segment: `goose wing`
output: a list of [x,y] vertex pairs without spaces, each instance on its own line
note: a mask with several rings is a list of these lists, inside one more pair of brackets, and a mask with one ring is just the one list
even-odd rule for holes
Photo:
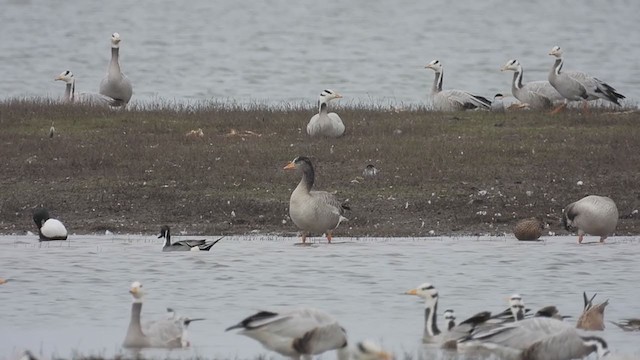
[[475,95],[465,91],[459,90],[445,90],[440,92],[441,96],[445,96],[451,103],[458,104],[456,105],[465,109],[470,109],[479,108],[490,109],[491,105],[491,101],[481,96]]
[[344,214],[344,208],[342,203],[338,200],[334,194],[324,191],[310,191],[310,195],[316,202],[317,206],[321,206],[326,207],[332,212],[338,215]]
[[182,337],[184,328],[182,322],[176,319],[164,319],[155,321],[145,324],[143,331],[153,346],[160,347],[173,348],[182,347]]

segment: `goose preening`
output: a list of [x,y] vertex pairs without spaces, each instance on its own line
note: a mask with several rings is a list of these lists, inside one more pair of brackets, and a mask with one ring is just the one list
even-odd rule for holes
[[601,303],[593,306],[593,300],[597,294],[594,294],[589,300],[587,297],[586,292],[583,292],[584,308],[582,313],[578,319],[576,326],[577,328],[585,330],[598,331],[604,330],[605,327],[604,322],[604,313],[605,309],[608,304],[608,299]]
[[581,100],[585,101],[584,105],[586,110],[587,105],[586,101],[601,99],[612,102],[617,105],[620,105],[619,100],[624,99],[625,96],[617,92],[615,88],[596,78],[583,72],[573,71],[562,71],[564,60],[562,56],[563,50],[558,46],[554,46],[548,54],[556,58],[554,63],[548,76],[549,83],[565,98],[565,102],[553,112],[557,112],[566,107],[568,101],[576,101]]
[[628,318],[630,319],[625,319],[618,321],[620,322],[615,322],[611,321],[611,323],[622,329],[624,331],[640,331],[640,318]]
[[302,178],[298,185],[291,194],[289,211],[290,217],[294,223],[302,232],[302,243],[305,243],[307,236],[311,233],[325,234],[329,243],[331,243],[334,229],[343,221],[349,220],[343,216],[345,209],[350,209],[345,205],[340,203],[334,195],[325,191],[312,191],[315,178],[315,174],[313,166],[309,158],[302,156],[298,156],[283,168],[286,170],[296,170],[302,173]]
[[202,319],[191,319],[183,317],[177,317],[167,318],[145,323],[144,328],[141,324],[141,313],[143,298],[142,284],[137,281],[132,283],[129,291],[133,298],[130,321],[123,345],[126,348],[146,348],[150,347],[165,348],[179,348],[189,346],[189,342],[186,338],[186,327],[193,321],[204,320]]
[[164,252],[169,251],[209,251],[211,247],[220,241],[220,240],[225,237],[221,237],[216,240],[207,242],[205,239],[195,240],[183,240],[171,243],[171,238],[170,227],[166,225],[161,227],[161,231],[158,238],[166,238],[162,248]]
[[516,238],[521,241],[531,241],[538,240],[542,234],[542,232],[544,229],[544,223],[540,220],[536,218],[530,218],[518,221],[515,226],[513,231]]
[[619,214],[615,202],[611,199],[607,197],[594,195],[590,195],[568,205],[563,211],[562,223],[569,232],[571,227],[578,229],[578,243],[582,243],[585,234],[600,236],[601,244],[609,235],[613,234],[616,228]]
[[56,77],[54,80],[59,81],[64,81],[66,84],[65,93],[63,99],[65,102],[76,103],[80,103],[107,106],[105,105],[118,106],[115,100],[105,95],[92,93],[75,93],[75,85],[76,81],[72,71],[66,70]]
[[599,337],[582,335],[568,323],[553,318],[541,317],[534,317],[515,322],[506,323],[496,327],[478,331],[466,338],[459,341],[458,348],[468,352],[477,353],[481,350],[485,350],[501,359],[526,360],[564,360],[582,358],[594,352],[601,358],[609,353],[608,346],[605,340]]
[[528,104],[529,108],[538,110],[539,109],[547,109],[552,107],[557,102],[563,101],[564,97],[551,85],[549,81],[536,81],[525,83],[523,85],[523,68],[517,59],[511,59],[501,69],[501,71],[514,71],[512,86],[512,95],[522,103]]
[[111,106],[124,106],[130,101],[133,92],[131,82],[121,71],[119,60],[119,47],[121,40],[120,36],[117,32],[112,34],[111,41],[111,58],[105,78],[101,81],[100,88],[100,94],[104,95],[114,100]]
[[491,101],[481,96],[475,95],[465,91],[459,90],[442,90],[443,84],[443,66],[439,60],[433,60],[424,67],[435,71],[435,77],[431,93],[433,108],[437,111],[459,111],[479,108],[489,110],[491,109]]
[[340,117],[335,113],[328,113],[327,108],[330,100],[342,98],[342,95],[330,89],[326,89],[321,92],[318,100],[319,112],[311,118],[307,126],[307,133],[311,136],[322,136],[336,138],[344,134],[345,127]]
[[446,348],[455,348],[457,340],[464,338],[470,334],[475,328],[489,320],[492,315],[488,312],[481,312],[463,321],[459,324],[453,327],[446,332],[441,332],[437,324],[438,291],[429,283],[423,283],[416,288],[406,291],[405,295],[416,295],[425,300],[425,317],[423,337],[423,343],[436,344]]
[[68,233],[65,227],[62,222],[56,219],[51,219],[48,210],[44,208],[40,208],[35,211],[33,215],[33,219],[38,228],[40,241],[67,240]]

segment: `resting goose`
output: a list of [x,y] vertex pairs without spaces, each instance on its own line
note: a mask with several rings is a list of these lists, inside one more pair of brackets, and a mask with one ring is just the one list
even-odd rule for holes
[[[559,46],[554,46],[549,54],[556,58],[549,74],[548,79],[551,84],[565,99],[565,103],[553,111],[555,112],[559,111],[566,107],[568,101],[575,101],[582,100],[584,101],[601,99],[609,101],[619,106],[619,100],[626,98],[612,87],[606,83],[594,77],[582,72],[572,71],[561,71],[564,61],[562,57],[563,51]],[[585,101],[585,109],[587,104]]]
[[349,220],[343,216],[345,209],[350,209],[345,205],[341,204],[334,195],[325,191],[311,191],[315,178],[314,169],[310,159],[300,155],[283,168],[286,170],[297,170],[302,173],[302,179],[298,185],[291,194],[289,211],[290,217],[296,226],[302,230],[302,243],[305,243],[307,236],[311,233],[326,233],[327,240],[331,244],[333,230],[343,221]]
[[184,240],[171,243],[170,227],[166,225],[161,227],[161,231],[158,238],[166,238],[163,247],[163,252],[170,251],[209,251],[213,245],[214,245],[224,237],[221,237],[214,241],[208,242],[204,239],[198,240]]
[[593,305],[593,300],[597,294],[595,294],[589,299],[587,299],[586,292],[583,292],[584,308],[582,313],[578,319],[576,326],[577,328],[585,330],[604,330],[605,327],[604,322],[604,313],[605,309],[608,304],[608,299],[600,304]]
[[520,102],[528,104],[529,108],[534,109],[547,109],[552,107],[557,102],[563,101],[564,97],[547,81],[536,81],[525,83],[523,85],[523,68],[517,59],[511,59],[501,69],[501,71],[514,71],[512,86],[512,95],[520,101]]
[[99,105],[106,105],[117,106],[116,102],[112,98],[100,94],[90,93],[80,93],[76,94],[75,89],[75,78],[72,72],[68,70],[66,70],[56,77],[54,80],[59,81],[64,81],[66,84],[65,92],[63,100],[66,102],[75,103],[81,103]]
[[327,111],[328,103],[332,100],[342,98],[342,95],[330,89],[326,89],[321,92],[318,101],[319,113],[314,115],[310,120],[307,126],[307,132],[311,137],[322,136],[336,138],[342,136],[345,130],[345,127],[340,117],[335,113],[328,113]]
[[33,219],[38,228],[40,241],[67,240],[68,233],[65,227],[62,222],[56,219],[51,219],[47,209],[43,208],[39,208],[39,209],[35,211],[33,215]]
[[538,240],[542,234],[542,232],[544,229],[544,223],[536,218],[531,218],[518,221],[515,226],[513,231],[516,238],[521,241],[531,241]]
[[112,34],[111,41],[112,45],[111,52],[111,58],[105,78],[101,81],[100,88],[100,94],[104,95],[114,100],[112,106],[125,106],[130,101],[133,92],[131,82],[121,71],[119,61],[119,45],[121,40],[120,36],[117,32]]
[[437,111],[458,111],[479,108],[489,110],[491,109],[491,101],[481,96],[475,95],[465,91],[459,90],[442,90],[443,82],[443,66],[439,60],[433,60],[424,67],[435,71],[435,77],[431,93],[433,108]]
[[204,319],[192,319],[181,317],[166,318],[144,324],[144,330],[140,318],[143,299],[142,283],[136,281],[132,283],[129,291],[133,297],[130,321],[123,345],[126,348],[147,348],[151,347],[160,348],[179,348],[189,346],[189,342],[186,339],[186,327],[193,321],[202,320]]
[[601,243],[616,230],[619,214],[615,202],[611,199],[607,197],[594,195],[590,195],[568,205],[563,211],[562,223],[569,232],[571,227],[578,228],[578,243],[582,243],[585,234],[600,236]]

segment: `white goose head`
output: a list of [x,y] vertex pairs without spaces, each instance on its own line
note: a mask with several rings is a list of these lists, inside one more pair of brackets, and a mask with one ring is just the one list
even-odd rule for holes
[[324,89],[319,96],[319,102],[324,103],[328,103],[330,100],[342,98],[342,95],[330,89]]
[[74,77],[72,73],[68,70],[67,70],[59,74],[54,80],[57,81],[59,80],[64,82],[70,84],[74,82]]
[[443,71],[443,67],[442,63],[438,60],[434,60],[425,66],[425,68],[434,70],[436,73],[440,73]]
[[114,48],[118,48],[121,41],[121,37],[120,37],[119,33],[116,32],[112,34],[111,39],[112,47]]
[[557,58],[561,58],[563,53],[563,50],[557,45],[553,47],[549,53],[549,55],[555,56]]
[[520,320],[524,319],[525,306],[521,296],[518,294],[514,294],[510,296],[509,300],[509,304],[510,308],[515,320]]
[[129,291],[135,300],[141,300],[144,294],[142,290],[142,284],[138,281],[134,281],[131,285]]
[[501,71],[512,71],[517,72],[521,71],[522,68],[521,65],[518,60],[514,59],[510,60],[501,68]]
[[411,295],[415,295],[420,297],[424,299],[426,304],[431,305],[437,303],[438,299],[438,291],[434,286],[429,283],[424,283],[413,289],[409,290],[404,294]]

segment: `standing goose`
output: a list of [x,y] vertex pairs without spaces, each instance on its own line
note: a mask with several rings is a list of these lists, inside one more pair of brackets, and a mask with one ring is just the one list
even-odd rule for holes
[[146,323],[143,330],[140,318],[143,299],[142,283],[136,281],[132,283],[129,291],[133,297],[130,321],[123,345],[126,348],[146,348],[150,347],[161,348],[180,348],[190,345],[186,338],[186,328],[190,322],[204,319],[190,319],[182,317],[178,318],[167,318],[152,322]]
[[489,110],[491,109],[491,101],[481,96],[475,95],[465,91],[459,90],[442,90],[443,82],[443,66],[439,60],[433,60],[424,67],[435,71],[435,77],[431,92],[433,107],[436,111],[459,111],[479,108]]
[[607,343],[604,339],[594,336],[583,336],[573,327],[565,322],[553,318],[541,317],[534,317],[515,322],[506,323],[494,328],[479,331],[464,339],[459,342],[459,349],[476,354],[483,349],[495,355],[501,359],[528,360],[562,360],[582,358],[596,351],[599,358],[606,356],[609,352]]
[[59,81],[64,81],[66,84],[65,94],[63,100],[66,102],[70,102],[72,103],[77,102],[89,104],[100,105],[106,105],[117,106],[116,101],[110,97],[99,94],[91,93],[75,93],[75,79],[73,73],[68,70],[66,70],[56,77],[54,80]]
[[119,33],[113,33],[111,39],[112,46],[111,51],[111,58],[105,78],[101,81],[100,88],[100,94],[104,95],[114,100],[113,106],[124,106],[130,101],[133,92],[131,82],[121,71],[119,61],[119,44],[121,40]]
[[584,105],[586,110],[587,105],[586,101],[601,99],[610,101],[619,106],[619,100],[626,98],[612,87],[606,83],[594,77],[582,72],[572,71],[561,71],[564,61],[562,57],[563,51],[559,46],[554,46],[549,54],[556,58],[549,74],[548,79],[551,84],[565,99],[565,103],[553,111],[557,112],[566,107],[568,101],[576,101],[581,100],[585,101]]
[[534,81],[523,84],[523,68],[517,59],[511,59],[501,69],[501,71],[514,71],[512,86],[512,93],[520,102],[528,104],[530,109],[547,109],[552,107],[554,103],[559,102],[564,100],[564,97],[547,81]]
[[163,252],[170,251],[209,251],[213,245],[214,245],[224,237],[221,237],[214,241],[208,242],[204,239],[198,240],[184,240],[171,243],[170,227],[166,225],[161,227],[161,231],[158,238],[166,238],[163,247]]
[[35,211],[33,215],[33,219],[38,228],[40,241],[67,240],[68,233],[65,227],[62,222],[56,219],[51,219],[47,209],[43,208],[39,208],[39,209]]
[[335,113],[328,113],[327,108],[330,100],[342,98],[342,95],[330,89],[327,89],[322,91],[318,99],[319,113],[314,115],[309,122],[307,126],[307,132],[311,137],[322,136],[336,138],[342,136],[345,130],[345,127],[340,117]]
[[605,301],[597,305],[593,305],[593,300],[597,294],[595,294],[589,299],[587,299],[586,292],[583,292],[584,308],[582,313],[579,318],[577,322],[576,327],[580,329],[593,331],[600,330],[600,331],[605,329],[604,320],[604,313],[605,309],[608,304],[608,299]]
[[566,230],[570,231],[571,226],[578,229],[578,243],[582,243],[585,234],[600,236],[601,243],[616,230],[619,214],[615,202],[611,199],[607,197],[594,195],[590,195],[568,205],[563,211],[562,223]]
[[333,230],[343,221],[349,220],[343,216],[345,209],[350,209],[345,205],[340,203],[334,195],[325,191],[312,191],[315,177],[314,169],[310,159],[300,155],[283,168],[286,170],[297,170],[302,173],[302,179],[291,195],[289,213],[292,220],[297,227],[302,230],[302,243],[305,243],[307,236],[311,233],[326,233],[327,240],[331,244]]

